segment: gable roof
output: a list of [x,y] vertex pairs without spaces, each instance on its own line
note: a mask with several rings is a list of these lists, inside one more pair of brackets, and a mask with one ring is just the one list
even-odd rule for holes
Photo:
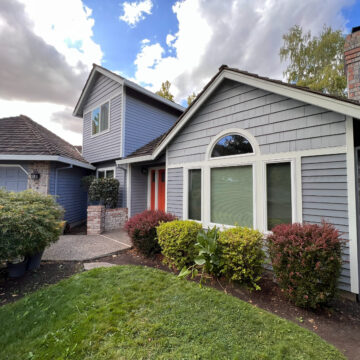
[[0,119],[0,160],[40,160],[59,161],[91,169],[95,168],[86,161],[75,147],[23,114],[19,116]]
[[107,69],[96,64],[93,64],[93,67],[91,71],[83,89],[76,105],[73,112],[73,116],[82,117],[82,107],[87,96],[91,90],[93,84],[95,80],[95,74],[101,74],[108,77],[122,85],[130,88],[146,96],[180,112],[182,112],[186,109],[184,107],[176,103],[162,97],[152,92],[129,80]]
[[336,112],[356,118],[360,118],[360,102],[333,95],[327,94],[304,87],[261,76],[234,68],[231,68],[226,65],[222,65],[214,76],[205,86],[190,105],[174,124],[163,139],[158,144],[152,153],[141,157],[141,159],[132,158],[127,160],[127,158],[116,161],[119,164],[142,161],[148,161],[156,159],[158,156],[197,110],[213,92],[223,79],[228,79],[249,85],[261,89],[291,98]]

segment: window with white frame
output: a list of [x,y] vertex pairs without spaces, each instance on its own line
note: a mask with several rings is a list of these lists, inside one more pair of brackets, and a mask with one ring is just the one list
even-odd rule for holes
[[237,134],[231,134],[223,137],[217,142],[213,148],[211,153],[211,157],[214,158],[224,156],[238,155],[247,154],[253,153],[253,149],[248,139],[241,135]]
[[233,166],[227,167],[211,168],[211,195],[210,214],[212,223],[227,225],[236,225],[249,227],[253,227],[253,170],[251,165],[245,165],[243,166]]
[[190,169],[188,173],[188,217],[189,219],[201,221],[201,193],[202,189],[201,182],[201,169]]
[[92,135],[94,135],[99,134],[108,130],[109,128],[109,102],[106,102],[92,111],[91,113],[92,125]]
[[266,164],[266,179],[267,207],[267,230],[272,230],[277,225],[291,223],[292,221],[292,197],[291,174],[291,162],[279,162],[277,163],[270,163]]
[[115,177],[115,173],[114,169],[101,169],[97,170],[97,177],[100,178],[113,178]]

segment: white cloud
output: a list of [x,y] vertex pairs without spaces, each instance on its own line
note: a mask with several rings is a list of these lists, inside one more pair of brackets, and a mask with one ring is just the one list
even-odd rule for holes
[[[94,20],[91,16],[91,10],[83,5],[82,0],[54,0],[50,1],[42,0],[0,0],[0,47],[7,50],[0,52],[0,100],[2,104],[0,108],[0,117],[22,114],[31,116],[33,120],[41,122],[52,131],[57,131],[60,136],[73,139],[78,143],[82,142],[77,118],[71,118],[72,109],[75,105],[93,63],[101,63],[103,54],[99,45],[92,40]],[[45,124],[45,113],[48,119]],[[70,135],[68,129],[73,130]],[[12,110],[13,114],[8,113]]]
[[[224,64],[267,76],[281,79],[284,66],[280,61],[278,53],[282,43],[282,36],[292,25],[299,24],[306,30],[310,29],[314,34],[319,32],[325,24],[344,29],[346,22],[341,13],[341,8],[352,4],[355,0],[304,0],[300,2],[296,0],[233,0],[229,1],[207,0],[184,0],[176,2],[173,9],[178,21],[178,31],[175,35],[167,33],[166,40],[167,48],[163,48],[159,43],[148,43],[143,45],[135,61],[136,68],[135,77],[136,81],[148,84],[151,90],[159,90],[162,81],[168,80],[173,84],[171,89],[177,101],[184,99],[193,91],[199,92],[206,83],[217,71],[220,65]],[[172,55],[171,50],[175,50],[176,55]]]
[[135,27],[138,22],[145,19],[145,14],[150,15],[152,10],[153,4],[151,0],[145,0],[143,1],[127,2],[127,1],[123,3],[123,9],[124,13],[123,15],[119,17],[119,19],[125,22],[130,26]]

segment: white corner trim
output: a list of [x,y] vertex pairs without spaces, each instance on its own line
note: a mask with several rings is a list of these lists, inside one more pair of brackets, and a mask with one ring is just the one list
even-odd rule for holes
[[120,158],[124,157],[125,151],[125,136],[126,122],[125,124],[126,118],[126,92],[125,87],[123,87],[122,98],[122,102],[121,121],[121,134],[120,153]]
[[346,136],[347,152],[346,156],[347,164],[347,178],[348,200],[349,235],[350,278],[351,292],[359,294],[359,280],[358,257],[358,252],[357,245],[358,239],[357,224],[358,218],[356,202],[357,192],[356,194],[355,158],[355,154],[353,134],[353,121],[352,117],[348,116],[346,118]]
[[222,131],[213,138],[209,144],[207,148],[205,158],[207,160],[211,160],[216,159],[218,158],[212,158],[211,155],[212,151],[214,147],[217,143],[220,140],[224,137],[230,135],[239,135],[245,137],[250,143],[252,147],[254,152],[252,153],[232,155],[230,156],[226,156],[226,159],[227,158],[243,156],[249,156],[253,155],[260,154],[260,148],[254,136],[248,131],[244,129],[238,128],[232,128]]
[[128,211],[128,216],[130,219],[131,215],[131,166],[132,165],[128,164],[127,169],[127,195],[126,200]]
[[5,160],[26,161],[54,161],[61,162],[74,165],[79,167],[88,168],[86,169],[97,170],[95,169],[97,168],[90,164],[87,164],[77,160],[61,156],[55,155],[4,155],[0,154],[0,160]]
[[0,167],[19,167],[28,177],[29,175],[29,174],[23,166],[19,164],[0,164]]

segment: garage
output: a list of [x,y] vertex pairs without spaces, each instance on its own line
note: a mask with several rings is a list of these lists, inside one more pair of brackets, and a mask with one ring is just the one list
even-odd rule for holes
[[24,169],[20,166],[0,166],[0,188],[4,188],[9,191],[19,192],[27,189],[28,177]]

